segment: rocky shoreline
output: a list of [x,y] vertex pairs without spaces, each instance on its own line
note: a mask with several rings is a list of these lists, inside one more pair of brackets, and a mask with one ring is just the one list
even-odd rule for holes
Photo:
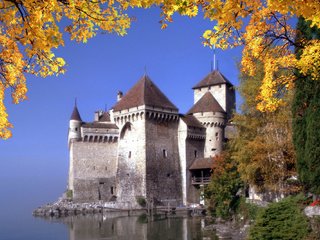
[[38,217],[61,217],[79,215],[94,214],[106,212],[117,211],[143,211],[143,209],[121,209],[113,208],[102,202],[82,203],[73,203],[72,201],[62,200],[58,200],[58,201],[53,203],[49,203],[43,206],[39,207],[33,211],[32,215]]
[[152,209],[145,207],[134,207],[118,203],[112,202],[103,202],[79,203],[75,203],[69,200],[61,199],[53,203],[49,203],[43,206],[39,207],[33,211],[32,215],[36,217],[53,217],[57,218],[69,216],[81,215],[94,214],[116,212],[121,212],[127,215],[127,216],[145,214],[162,214],[166,215],[205,216],[205,208],[189,207],[177,207],[159,206]]

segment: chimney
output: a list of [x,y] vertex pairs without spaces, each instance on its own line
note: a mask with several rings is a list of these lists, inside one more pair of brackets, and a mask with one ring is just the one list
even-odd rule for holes
[[118,103],[122,98],[123,94],[123,92],[122,91],[118,91],[117,98]]

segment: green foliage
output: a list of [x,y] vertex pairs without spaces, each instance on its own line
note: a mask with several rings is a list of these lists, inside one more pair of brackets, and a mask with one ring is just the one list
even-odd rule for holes
[[146,199],[142,196],[136,196],[136,200],[138,204],[142,207],[146,207]]
[[[311,79],[311,76],[305,76],[297,72],[296,73],[295,93],[292,106],[293,120],[293,141],[296,152],[297,164],[297,169],[299,174],[299,178],[303,183],[306,190],[318,194],[320,193],[320,149],[319,145],[320,139],[319,128],[320,130],[320,124],[319,120],[320,116],[320,82]],[[303,39],[309,40],[314,39],[320,39],[320,29],[310,27],[310,23],[301,18],[300,18],[297,25],[297,30],[298,32],[296,42],[302,42]],[[303,46],[302,46],[296,48],[296,57],[299,59]],[[320,72],[319,74],[318,80],[320,80]]]
[[66,191],[66,197],[71,200],[73,199],[73,191],[69,189]]
[[241,197],[239,203],[236,213],[240,221],[246,222],[249,220],[255,220],[258,214],[262,209],[263,208],[258,206],[258,205],[250,203],[247,203],[245,197]]
[[221,155],[215,157],[214,161],[214,165],[212,171],[212,176],[211,181],[208,186],[206,186],[204,194],[206,199],[208,199],[209,203],[209,210],[212,215],[216,217],[220,217],[226,219],[232,216],[238,206],[239,202],[239,197],[237,194],[243,185],[238,172],[236,163],[231,159],[229,154],[225,152]]
[[303,239],[308,236],[311,229],[308,223],[307,217],[303,214],[302,209],[301,203],[303,199],[300,195],[295,197],[288,197],[277,203],[273,203],[259,213],[256,219],[255,223],[250,229],[249,236],[249,240],[291,240],[299,240]]

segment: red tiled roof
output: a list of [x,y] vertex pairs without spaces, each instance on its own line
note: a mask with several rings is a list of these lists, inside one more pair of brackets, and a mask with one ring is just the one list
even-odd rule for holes
[[213,158],[199,158],[195,159],[189,168],[189,170],[204,169],[211,169],[213,165],[213,161],[214,162]]
[[187,126],[201,128],[206,128],[192,115],[181,115],[181,119],[185,122]]
[[108,112],[104,112],[99,118],[99,121],[102,122],[110,122],[110,116]]
[[82,121],[82,120],[80,116],[79,112],[76,105],[75,105],[72,113],[71,116],[70,120],[75,120],[83,122]]
[[152,106],[162,108],[170,109],[178,111],[177,107],[172,103],[151,80],[148,76],[144,75],[128,92],[127,94],[123,96],[121,100],[114,105],[113,110],[118,111],[135,107],[143,105]]
[[188,114],[204,112],[221,112],[226,113],[217,101],[209,91],[203,95],[201,99],[199,99],[187,113]]
[[195,89],[205,87],[222,84],[228,84],[229,86],[233,86],[231,82],[219,71],[217,70],[213,70],[215,71],[210,72],[206,77],[193,87],[193,89]]

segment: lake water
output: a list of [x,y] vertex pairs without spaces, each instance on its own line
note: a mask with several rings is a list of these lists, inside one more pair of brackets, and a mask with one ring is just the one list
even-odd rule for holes
[[218,239],[214,233],[210,232],[204,232],[202,229],[205,224],[204,219],[193,217],[182,217],[178,216],[166,218],[162,216],[151,218],[144,215],[138,216],[116,216],[108,214],[99,214],[95,215],[89,215],[83,216],[81,215],[57,219],[51,218],[36,218],[31,216],[24,219],[15,219],[14,221],[5,223],[0,227],[0,240],[18,240],[22,239],[39,240],[112,240],[191,240],[209,240]]

